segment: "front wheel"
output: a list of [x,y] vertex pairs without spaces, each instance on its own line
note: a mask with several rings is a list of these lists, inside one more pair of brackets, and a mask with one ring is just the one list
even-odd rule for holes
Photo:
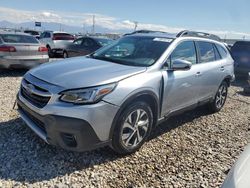
[[49,45],[48,47],[47,45],[48,53],[49,58],[53,58],[54,56],[54,55]]
[[122,154],[124,155],[133,153],[139,149],[142,146],[149,136],[151,132],[153,123],[153,115],[152,111],[150,107],[147,103],[138,101],[130,105],[123,111],[118,119],[117,125],[116,125],[113,136],[112,141],[112,147],[117,153]]
[[223,81],[220,86],[213,101],[209,104],[209,106],[212,112],[217,112],[221,110],[225,103],[227,98],[228,90],[228,84],[224,81]]

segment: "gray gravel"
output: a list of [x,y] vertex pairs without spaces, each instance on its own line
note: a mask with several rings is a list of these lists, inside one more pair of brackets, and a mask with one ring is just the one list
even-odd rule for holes
[[209,114],[204,107],[191,111],[179,116],[170,119],[158,127],[154,132],[150,141],[145,144],[140,151],[132,155],[124,157],[117,156],[108,148],[104,148],[89,152],[79,153],[70,152],[47,145],[42,141],[28,128],[23,123],[20,119],[17,112],[12,108],[19,85],[24,71],[12,71],[0,70],[0,187],[219,187],[225,177],[228,170],[250,140],[249,134],[250,130],[250,97],[242,95],[242,84],[237,84],[230,88],[228,100],[223,110],[216,114]]

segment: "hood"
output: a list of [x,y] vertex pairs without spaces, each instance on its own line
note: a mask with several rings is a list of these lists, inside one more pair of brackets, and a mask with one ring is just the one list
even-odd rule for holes
[[123,65],[105,61],[99,60],[83,57],[79,57],[73,58],[66,59],[62,61],[58,61],[44,64],[40,66],[29,71],[30,74],[37,78],[50,83],[67,89],[71,89],[88,87],[106,84],[119,81],[123,79],[131,76],[145,71],[147,69],[144,67],[138,67]]

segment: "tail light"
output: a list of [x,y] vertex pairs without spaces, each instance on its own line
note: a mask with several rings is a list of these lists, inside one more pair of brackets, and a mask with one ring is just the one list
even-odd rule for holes
[[13,46],[0,46],[0,52],[16,52],[16,48]]
[[48,52],[48,51],[47,47],[42,46],[38,48],[38,51],[41,52]]

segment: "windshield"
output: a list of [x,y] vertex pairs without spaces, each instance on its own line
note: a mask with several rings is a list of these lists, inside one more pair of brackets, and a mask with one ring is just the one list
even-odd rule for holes
[[126,65],[137,66],[149,66],[154,64],[161,56],[165,50],[166,50],[170,43],[170,40],[166,38],[143,37],[139,37],[131,36],[129,37],[125,37],[121,39],[115,43],[100,50],[93,54],[91,57],[97,59],[109,61]]
[[3,41],[7,43],[32,43],[37,44],[39,43],[37,39],[36,39],[32,36],[21,35],[13,34],[3,34],[1,35],[0,36],[1,36]]

